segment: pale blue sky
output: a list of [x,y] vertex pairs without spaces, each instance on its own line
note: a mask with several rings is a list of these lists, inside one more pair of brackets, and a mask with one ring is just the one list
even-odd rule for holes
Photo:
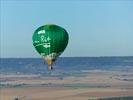
[[1,10],[0,14],[1,18],[0,23],[0,30],[1,57],[41,57],[35,50],[32,44],[32,35],[34,30],[40,26],[51,23],[59,25],[63,27],[68,31],[69,35],[69,42],[68,46],[62,55],[63,56],[133,56],[133,1],[129,0],[119,0],[115,1],[115,0],[110,1],[102,0],[101,1],[97,0],[69,0],[63,0],[65,1],[57,0],[1,0]]

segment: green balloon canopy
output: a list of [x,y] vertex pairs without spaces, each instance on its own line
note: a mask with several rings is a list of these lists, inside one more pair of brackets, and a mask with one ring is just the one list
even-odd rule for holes
[[42,56],[49,66],[50,71],[52,68],[53,70],[52,65],[57,58],[58,57],[62,54],[66,47],[68,43],[69,37],[67,31],[63,28],[57,25],[51,24],[47,24],[49,25],[45,25],[40,27],[36,30],[35,31],[33,34],[32,41],[33,39],[33,44],[37,52]]

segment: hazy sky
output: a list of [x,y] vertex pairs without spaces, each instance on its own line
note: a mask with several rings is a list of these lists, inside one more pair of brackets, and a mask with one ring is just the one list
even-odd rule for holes
[[1,19],[0,20],[0,43],[1,57],[41,57],[35,50],[32,44],[32,35],[35,30],[40,26],[51,23],[59,25],[63,27],[68,31],[69,35],[69,43],[67,47],[62,56],[133,56],[133,0],[119,0],[115,1],[115,0],[110,1],[102,0],[101,1],[97,0],[69,0],[63,0],[65,1],[57,0],[2,0],[0,4],[1,9],[0,14]]

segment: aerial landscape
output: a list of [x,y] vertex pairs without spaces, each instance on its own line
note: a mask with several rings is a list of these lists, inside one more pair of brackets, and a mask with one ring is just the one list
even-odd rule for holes
[[[93,99],[95,100],[102,97],[102,98],[109,97],[132,97],[133,95],[133,57],[64,57],[66,58],[61,58],[57,61],[58,65],[56,63],[55,65],[55,69],[51,72],[49,72],[46,66],[41,63],[41,59],[26,58],[20,59],[1,59],[1,63],[2,62],[0,67],[1,71],[0,80],[1,84],[0,85],[1,89],[0,90],[0,94],[1,100],[15,100],[13,99],[18,98],[21,100],[84,100]],[[72,63],[68,63],[69,61],[74,62]],[[9,69],[8,66],[12,66]]]
[[0,100],[133,100],[133,0],[0,0]]

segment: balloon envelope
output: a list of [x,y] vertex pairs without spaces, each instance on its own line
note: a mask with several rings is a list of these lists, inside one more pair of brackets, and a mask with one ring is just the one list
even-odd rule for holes
[[52,65],[53,63],[56,59],[65,49],[68,43],[69,36],[68,35],[67,31],[63,28],[59,26],[55,25],[46,25],[39,27],[34,33],[32,38],[33,42],[33,44],[38,53],[42,56],[43,56],[43,57],[48,64],[48,65]]

